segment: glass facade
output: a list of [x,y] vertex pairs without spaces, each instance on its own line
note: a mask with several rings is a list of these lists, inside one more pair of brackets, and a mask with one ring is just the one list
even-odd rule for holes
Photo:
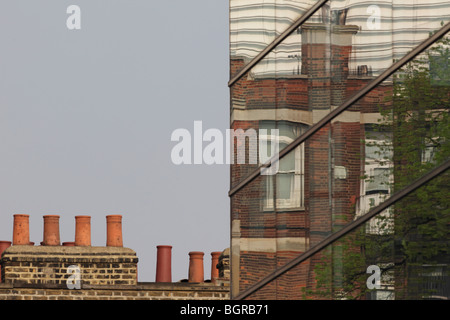
[[[245,143],[246,156],[263,150],[257,146],[278,143],[280,159],[273,174],[262,174],[260,167],[265,161],[241,163],[232,162],[230,180],[231,218],[231,295],[235,298],[261,299],[450,299],[450,215],[448,166],[450,155],[449,109],[450,105],[450,63],[449,2],[442,0],[413,2],[396,0],[369,2],[360,0],[324,1],[313,14],[261,58],[254,58],[318,1],[284,1],[230,0],[230,129],[259,132],[259,144]],[[411,185],[442,167],[446,168],[414,190],[408,190]],[[433,45],[421,49],[421,43],[432,38]],[[358,223],[384,205],[388,205],[364,222]],[[411,59],[403,63],[401,59],[412,54]],[[377,85],[363,90],[381,78]],[[238,75],[245,66],[248,72]],[[362,91],[361,98],[351,100]],[[432,36],[444,30],[441,37]]]

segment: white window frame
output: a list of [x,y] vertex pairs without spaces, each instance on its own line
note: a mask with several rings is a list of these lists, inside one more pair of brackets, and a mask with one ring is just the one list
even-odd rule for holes
[[[272,176],[266,176],[265,190],[265,195],[263,203],[264,210],[269,211],[274,210],[273,198],[276,197],[276,208],[283,210],[285,209],[290,210],[304,210],[304,143],[300,145],[290,152],[294,152],[295,156],[294,170],[284,171],[278,170],[277,174]],[[280,174],[290,174],[294,173],[293,181],[291,181],[291,193],[289,199],[278,199],[274,193],[273,187],[274,183],[273,179],[277,177]],[[295,140],[294,139],[284,136],[279,137],[279,143],[288,145]],[[269,135],[261,135],[259,138],[266,141],[273,138]],[[281,162],[284,159],[280,159]]]

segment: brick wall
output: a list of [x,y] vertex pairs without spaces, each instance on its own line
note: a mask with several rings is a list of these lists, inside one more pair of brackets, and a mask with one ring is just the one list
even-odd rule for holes
[[10,283],[0,283],[0,300],[225,300],[229,299],[229,290],[227,285],[219,286],[212,283],[194,284],[182,282],[178,283],[142,283],[135,285],[82,285],[82,289],[69,289],[64,285],[57,285],[45,284],[35,285],[27,284],[18,285]]
[[135,252],[131,249],[120,247],[81,247],[59,246],[36,246],[14,245],[5,250],[2,256],[2,278],[4,282],[18,284],[66,284],[67,278],[71,273],[70,266],[77,266],[80,270],[81,280],[83,284],[118,285],[126,284],[134,286],[137,282],[137,265],[138,259]]
[[[1,257],[2,284],[0,282],[0,299],[5,300],[109,300],[113,299],[117,300],[190,299],[198,300],[203,299],[229,299],[229,274],[228,255],[224,252],[219,259],[219,278],[214,283],[210,282],[193,283],[189,282],[165,283],[147,283],[137,282],[137,265],[138,259],[135,252],[129,248],[117,247],[84,247],[13,245],[4,251]],[[71,267],[75,266],[79,268],[79,279]],[[80,280],[78,286],[73,286],[75,278]]]

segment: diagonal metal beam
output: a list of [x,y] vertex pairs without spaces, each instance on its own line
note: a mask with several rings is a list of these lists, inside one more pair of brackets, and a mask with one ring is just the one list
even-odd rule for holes
[[277,46],[283,41],[294,31],[299,27],[327,2],[329,0],[320,0],[309,9],[297,20],[286,30],[281,34],[271,43],[262,51],[255,57],[237,74],[228,82],[228,86],[230,87],[236,82],[252,68],[257,64],[269,53]]
[[412,183],[395,194],[381,204],[369,211],[369,212],[348,224],[340,230],[327,237],[322,241],[280,268],[271,273],[261,280],[249,288],[242,292],[237,296],[232,299],[236,300],[240,300],[244,299],[278,277],[314,255],[352,231],[353,231],[365,223],[414,191],[425,184],[443,173],[450,168],[450,160],[447,161],[430,171],[419,179]]
[[230,197],[256,178],[260,175],[261,169],[269,167],[271,163],[275,163],[302,143],[304,142],[322,128],[368,93],[414,58],[425,50],[431,45],[450,31],[450,21],[434,34],[425,40],[416,47],[373,80],[338,107],[329,113],[292,142],[287,146],[277,155],[268,160],[268,161],[252,172],[229,191],[229,195]]

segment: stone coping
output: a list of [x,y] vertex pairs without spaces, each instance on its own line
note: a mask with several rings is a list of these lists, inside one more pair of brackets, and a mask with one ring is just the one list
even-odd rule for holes
[[87,255],[91,256],[100,255],[105,255],[136,256],[136,252],[130,248],[120,247],[110,247],[106,246],[102,247],[94,246],[43,246],[21,245],[14,245],[9,247],[3,252],[2,256],[9,255]]

